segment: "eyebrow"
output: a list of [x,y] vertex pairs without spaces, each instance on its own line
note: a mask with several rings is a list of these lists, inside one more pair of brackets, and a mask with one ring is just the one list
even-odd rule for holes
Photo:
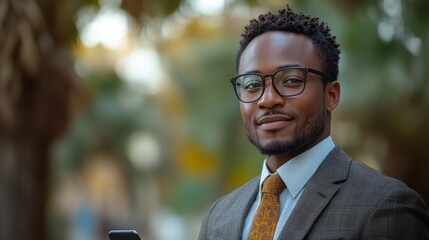
[[[302,67],[298,64],[285,64],[287,65],[283,65],[276,68],[278,69],[275,70],[279,70],[284,68],[297,67]],[[258,70],[249,70],[251,71],[247,71],[241,74],[254,74],[252,73],[263,74]]]

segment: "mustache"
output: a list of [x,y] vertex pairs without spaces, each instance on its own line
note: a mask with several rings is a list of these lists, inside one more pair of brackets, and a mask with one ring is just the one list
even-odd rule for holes
[[298,118],[298,116],[294,114],[283,111],[275,110],[267,110],[269,111],[265,111],[257,115],[253,121],[256,125],[260,119],[265,117],[274,115],[283,116],[287,118],[291,118],[294,119]]

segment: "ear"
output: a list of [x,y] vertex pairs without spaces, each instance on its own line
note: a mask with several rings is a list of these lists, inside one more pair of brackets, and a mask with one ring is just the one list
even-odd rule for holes
[[332,82],[328,82],[325,89],[325,96],[326,110],[329,112],[331,112],[338,106],[340,98],[340,84],[338,81],[334,81]]

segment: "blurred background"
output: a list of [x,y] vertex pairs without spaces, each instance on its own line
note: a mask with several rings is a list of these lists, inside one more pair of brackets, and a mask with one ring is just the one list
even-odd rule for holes
[[197,238],[201,222],[209,207],[215,200],[259,174],[263,157],[248,142],[243,130],[238,104],[228,79],[235,74],[235,57],[241,32],[251,19],[269,10],[275,12],[288,4],[295,10],[318,16],[329,25],[341,45],[340,76],[342,91],[340,107],[334,112],[333,139],[354,158],[405,182],[429,203],[429,155],[427,150],[429,113],[429,28],[429,1],[423,0],[299,0],[0,0],[0,239],[67,240],[107,239],[109,229],[136,229],[143,239],[164,240],[185,240]]

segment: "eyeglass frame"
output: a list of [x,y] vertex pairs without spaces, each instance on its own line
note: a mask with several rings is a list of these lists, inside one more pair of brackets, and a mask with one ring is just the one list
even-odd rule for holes
[[[265,78],[270,77],[271,79],[271,83],[274,89],[280,96],[285,97],[291,97],[299,95],[303,92],[304,92],[306,86],[307,80],[307,76],[308,72],[316,74],[322,77],[322,81],[325,81],[332,82],[336,80],[330,80],[326,73],[310,68],[308,68],[295,66],[292,67],[286,67],[280,68],[274,72],[273,73],[265,74],[261,74],[257,72],[247,73],[240,74],[235,76],[230,79],[231,84],[233,85],[234,91],[239,101],[243,102],[244,103],[251,103],[260,100],[264,93],[266,89],[266,83]],[[301,70],[304,74],[304,85],[302,89],[299,93],[289,95],[285,95],[281,94],[277,88],[276,84],[274,84],[274,75],[281,71],[288,70],[297,70],[295,69]],[[262,78],[262,91],[260,95],[257,99],[250,101],[244,101],[240,98],[236,89],[236,83],[237,79],[241,77],[248,75],[256,75]]]

